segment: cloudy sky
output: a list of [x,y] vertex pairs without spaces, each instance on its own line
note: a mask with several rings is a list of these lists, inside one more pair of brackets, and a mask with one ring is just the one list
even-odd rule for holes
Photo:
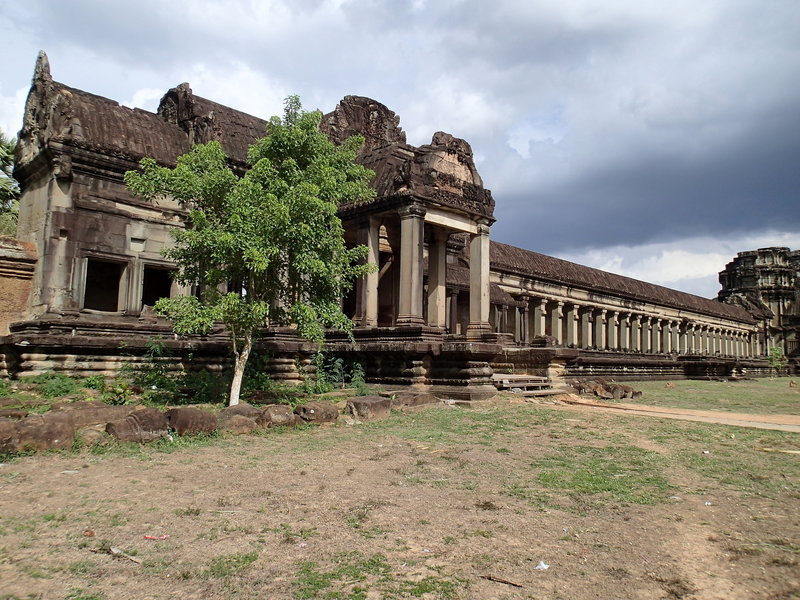
[[0,0],[0,29],[7,48],[0,81],[0,129],[14,133],[21,127],[22,108],[38,50],[47,51],[56,81],[153,111],[164,91],[187,80],[197,94],[262,117],[280,113],[285,95],[299,93],[306,107],[329,111],[347,94],[371,96],[398,113],[411,144],[426,144],[435,131],[444,130],[471,142],[484,183],[493,190],[497,205],[493,239],[709,297],[718,292],[717,273],[738,251],[777,245],[800,249],[800,4],[797,0],[260,0],[139,0],[135,2],[103,0]]

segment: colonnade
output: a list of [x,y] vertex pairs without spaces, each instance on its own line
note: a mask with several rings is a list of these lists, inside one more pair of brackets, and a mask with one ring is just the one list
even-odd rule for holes
[[660,316],[632,310],[605,308],[544,298],[527,298],[523,306],[514,308],[513,331],[510,325],[497,324],[496,330],[514,334],[517,342],[527,345],[537,336],[551,336],[558,345],[588,349],[650,353],[671,353],[747,357],[758,356],[763,353],[759,339],[754,331],[732,328],[717,324]]
[[[479,338],[490,331],[489,318],[490,307],[489,258],[489,221],[481,219],[474,220],[431,208],[415,202],[404,205],[398,209],[361,219],[358,226],[358,242],[368,247],[367,263],[380,266],[380,233],[382,225],[392,250],[396,295],[394,302],[396,308],[392,325],[399,327],[429,326],[454,331],[458,314],[457,295],[449,294],[446,285],[446,247],[449,236],[456,231],[469,233],[468,239],[470,262],[469,299],[469,320],[466,330],[467,338]],[[379,289],[382,273],[377,269],[359,281],[357,286],[355,322],[359,327],[377,327],[379,323]],[[428,240],[428,282],[426,295],[424,284],[424,241]]]

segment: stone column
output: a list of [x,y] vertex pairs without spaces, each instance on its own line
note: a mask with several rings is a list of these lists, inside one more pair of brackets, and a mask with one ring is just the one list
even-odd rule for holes
[[607,311],[604,309],[599,309],[594,311],[594,336],[595,346],[599,349],[604,349],[607,347],[606,342],[606,315]]
[[370,327],[376,327],[378,323],[379,243],[379,222],[373,216],[359,225],[358,238],[359,244],[367,246],[366,264],[376,265],[374,271],[367,274],[357,282],[356,311],[356,323],[361,326]]
[[525,303],[522,312],[522,341],[524,345],[529,345],[531,341],[530,322],[530,318],[529,303],[527,299],[525,299]]
[[490,303],[489,254],[490,250],[489,237],[490,229],[488,223],[479,223],[477,227],[477,233],[471,235],[470,244],[470,318],[467,333],[468,337],[475,339],[490,331],[489,318]]
[[630,316],[630,350],[635,351],[641,351],[641,315],[632,314]]
[[450,234],[446,231],[437,229],[431,237],[428,253],[428,322],[430,326],[443,328],[446,324],[446,246]]
[[582,348],[588,348],[592,346],[592,309],[586,308],[580,313],[580,344]]
[[449,317],[448,321],[449,325],[449,334],[457,334],[459,320],[458,317],[458,304],[459,290],[453,290],[449,296]]
[[651,353],[661,353],[661,329],[663,321],[660,319],[653,319],[651,323],[652,323],[651,335]]
[[680,352],[679,330],[680,326],[680,322],[675,320],[672,324],[671,345],[671,351],[677,354]]
[[640,332],[640,338],[641,342],[640,349],[642,353],[649,353],[651,350],[651,334],[650,317],[642,315],[640,318],[641,327]]
[[566,334],[565,345],[574,347],[578,347],[579,329],[579,306],[576,304],[570,304],[566,316]]
[[621,317],[619,323],[619,346],[622,351],[627,351],[631,348],[630,333],[630,319],[631,315],[628,313],[620,313]]
[[534,301],[534,336],[544,336],[546,333],[546,305],[547,301],[544,299],[539,299]]
[[552,304],[550,311],[550,327],[551,335],[556,338],[558,344],[560,345],[564,344],[562,326],[563,307],[564,303],[559,301]]
[[[397,326],[415,326],[424,325],[422,299],[423,285],[423,237],[425,208],[418,204],[411,204],[399,208],[401,234],[400,251],[400,278],[399,301]],[[486,313],[488,323],[488,307]]]
[[618,332],[619,332],[618,317],[619,313],[616,311],[610,311],[607,321],[607,345],[608,349],[615,350],[619,349]]
[[661,350],[664,353],[670,353],[672,348],[672,321],[666,320],[662,322]]

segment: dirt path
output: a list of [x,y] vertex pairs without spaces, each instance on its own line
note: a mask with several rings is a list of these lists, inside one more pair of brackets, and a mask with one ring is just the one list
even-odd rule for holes
[[607,412],[623,412],[627,414],[701,422],[800,433],[800,416],[795,415],[753,414],[662,407],[625,403],[617,403],[611,404],[582,398],[566,401],[568,406],[584,408],[589,407],[596,410]]

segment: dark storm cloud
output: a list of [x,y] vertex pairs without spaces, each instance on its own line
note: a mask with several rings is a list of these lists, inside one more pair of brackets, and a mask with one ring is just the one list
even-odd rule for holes
[[433,131],[444,130],[470,141],[484,182],[495,192],[498,221],[492,230],[495,239],[546,252],[566,253],[625,244],[629,246],[727,238],[762,231],[800,231],[797,207],[800,203],[800,4],[795,0],[728,0],[649,2],[622,0],[421,0],[182,1],[141,0],[134,2],[28,0],[3,7],[0,28],[15,51],[0,83],[0,119],[19,109],[19,93],[29,82],[36,50],[47,49],[57,80],[123,101],[142,97],[153,104],[161,91],[188,79],[197,93],[264,117],[275,113],[283,94],[299,92],[307,105],[330,111],[346,93],[372,96],[399,114],[413,144],[427,143]]

